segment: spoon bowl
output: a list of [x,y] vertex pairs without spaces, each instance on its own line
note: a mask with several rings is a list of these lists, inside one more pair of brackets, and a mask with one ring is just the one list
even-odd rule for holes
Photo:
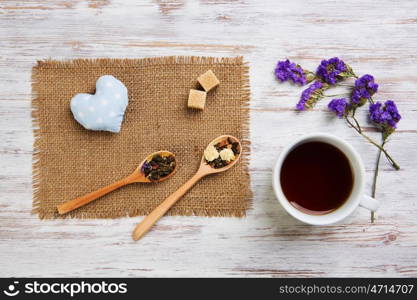
[[234,160],[229,162],[226,166],[219,168],[215,168],[209,165],[203,154],[200,164],[200,170],[202,167],[204,171],[210,174],[213,174],[222,172],[227,170],[231,168],[237,163],[240,158],[242,152],[242,148],[240,140],[239,141],[236,137],[229,135],[223,135],[216,138],[210,142],[207,146],[213,146],[221,142],[229,139],[233,142],[239,143],[238,144],[238,149],[239,153]]
[[[173,176],[176,173],[177,169],[177,164],[175,155],[169,151],[163,150],[161,151],[155,152],[147,156],[139,165],[131,175],[132,177],[132,182],[151,183],[158,183],[166,180]],[[174,169],[171,173],[164,177],[162,177],[157,180],[151,180],[145,176],[144,172],[142,172],[142,168],[145,162],[150,162],[155,155],[159,155],[165,157],[171,156],[174,157],[175,165]]]
[[222,135],[210,142],[208,146],[213,145],[213,146],[222,141],[229,139],[238,143],[238,154],[233,161],[231,161],[225,166],[216,169],[207,163],[204,154],[201,160],[200,165],[195,175],[185,183],[176,191],[169,196],[147,216],[136,226],[132,234],[133,240],[137,240],[144,236],[159,219],[190,189],[202,178],[208,175],[226,171],[235,166],[242,153],[242,149],[240,141],[235,137],[228,135]]
[[[100,189],[64,203],[56,207],[59,214],[65,214],[89,203],[95,200],[100,197],[105,195],[123,186],[133,183],[158,183],[168,179],[176,173],[177,167],[176,159],[174,154],[168,151],[159,151],[151,154],[146,157],[139,165],[132,174],[126,177]],[[173,170],[167,175],[156,180],[151,180],[144,175],[146,174],[142,171],[142,167],[145,162],[149,162],[155,155],[159,155],[163,157],[172,156],[174,159],[175,165]]]

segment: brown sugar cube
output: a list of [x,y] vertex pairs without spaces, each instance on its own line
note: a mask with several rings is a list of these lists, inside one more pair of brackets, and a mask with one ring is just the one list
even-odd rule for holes
[[208,92],[220,84],[220,83],[216,76],[213,72],[212,70],[208,70],[208,71],[198,77],[198,81],[205,91]]
[[189,108],[193,108],[203,110],[205,106],[206,98],[206,92],[193,89],[191,89],[189,94],[188,101],[188,106]]

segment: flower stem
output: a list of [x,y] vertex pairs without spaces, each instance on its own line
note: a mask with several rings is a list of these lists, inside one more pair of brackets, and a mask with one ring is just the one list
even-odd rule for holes
[[362,133],[361,134],[362,136],[366,138],[369,142],[378,148],[384,153],[386,157],[390,162],[395,169],[398,170],[400,169],[400,167],[388,153],[384,148],[379,145],[369,137]]
[[350,95],[346,93],[344,94],[340,94],[326,95],[323,94],[323,97],[337,97]]
[[384,153],[386,157],[395,169],[399,171],[400,167],[389,154],[386,150],[373,140],[369,137],[366,135],[350,121],[348,117],[347,117],[345,118],[349,125],[353,128],[361,135],[366,139],[373,145],[379,149]]
[[[372,193],[371,195],[374,199],[376,195],[377,178],[378,178],[380,160],[382,151],[380,150],[379,149],[376,163],[376,165],[374,173],[372,188]],[[371,223],[374,223],[375,219],[375,212],[373,211],[371,211]],[[384,147],[386,142],[386,138],[383,138],[383,141],[381,145],[382,149]]]
[[362,129],[358,121],[355,116],[356,111],[357,107],[355,107],[352,112],[352,117],[354,121],[355,122],[358,129],[358,132],[361,133],[362,133]]
[[372,95],[369,99],[369,101],[372,105],[373,104],[375,103],[372,97]]

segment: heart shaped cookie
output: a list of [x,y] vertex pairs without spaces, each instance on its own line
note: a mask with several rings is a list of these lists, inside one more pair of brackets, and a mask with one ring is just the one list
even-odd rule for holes
[[108,131],[116,133],[120,132],[121,125],[128,102],[128,94],[127,89],[123,83],[111,75],[104,75],[99,78],[96,83],[96,91],[94,95],[82,93],[75,95],[71,100],[71,110],[76,121],[81,124],[85,129],[94,130]]

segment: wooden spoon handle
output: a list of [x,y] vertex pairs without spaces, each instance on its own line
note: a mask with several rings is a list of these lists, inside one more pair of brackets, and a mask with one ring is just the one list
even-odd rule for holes
[[129,177],[122,179],[100,189],[77,198],[62,204],[57,207],[59,214],[64,214],[69,212],[89,203],[98,198],[104,195],[109,193],[114,190],[119,188],[130,183]]
[[204,176],[199,171],[195,175],[184,184],[176,191],[169,196],[157,207],[136,226],[133,232],[132,237],[135,241],[139,239],[145,235],[151,228],[171,207],[190,189]]

